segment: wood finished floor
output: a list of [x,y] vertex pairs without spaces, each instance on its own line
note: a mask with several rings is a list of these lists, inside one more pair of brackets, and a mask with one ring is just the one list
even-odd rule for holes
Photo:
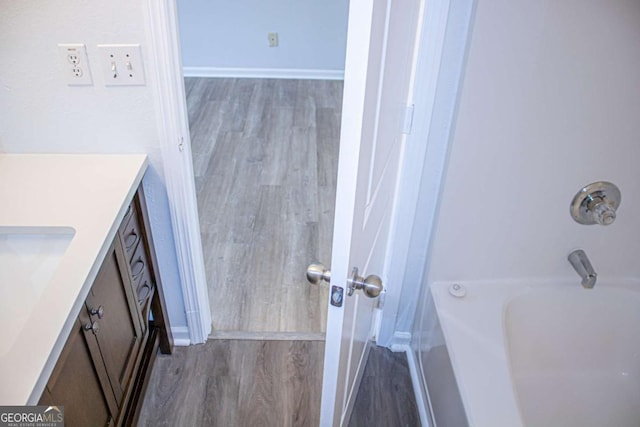
[[[206,344],[179,348],[170,356],[160,355],[154,366],[138,425],[142,426],[201,427],[215,426],[234,427],[259,427],[318,426],[320,406],[324,341],[283,341],[209,340]],[[405,355],[374,346],[370,353],[349,425],[351,427],[409,427],[420,426]]]
[[341,81],[253,79],[188,78],[185,82],[202,237],[214,332],[286,332],[296,334],[322,334],[325,330],[328,287],[311,287],[305,280],[305,266],[314,261],[330,262],[335,196],[342,90]]
[[348,427],[416,427],[421,425],[418,413],[406,356],[404,353],[395,353],[385,348],[373,346],[370,352]]
[[159,356],[154,367],[138,424],[140,426],[194,427],[201,426],[253,426],[257,427],[318,426],[319,419],[324,343],[320,341],[273,341],[209,340],[206,344],[179,348],[170,356]]

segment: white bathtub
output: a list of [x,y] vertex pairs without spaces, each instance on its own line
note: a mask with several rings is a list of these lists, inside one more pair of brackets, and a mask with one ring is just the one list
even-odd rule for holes
[[432,285],[431,291],[456,381],[469,425],[473,427],[563,427],[640,426],[640,281],[599,284],[592,290],[583,289],[577,279],[571,282],[554,284],[482,283],[460,283],[464,296],[454,296],[450,291],[451,283],[439,283]]

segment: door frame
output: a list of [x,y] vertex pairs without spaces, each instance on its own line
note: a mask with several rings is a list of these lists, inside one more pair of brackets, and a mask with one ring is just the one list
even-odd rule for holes
[[[150,56],[149,60],[156,108],[164,175],[166,185],[186,316],[188,332],[179,327],[171,329],[177,345],[187,345],[205,342],[211,330],[211,318],[197,206],[179,38],[177,0],[147,0],[145,16]],[[397,200],[392,225],[392,237],[388,252],[389,274],[383,309],[379,313],[375,332],[381,345],[401,349],[408,347],[411,337],[409,332],[397,332],[396,328],[403,288],[407,286],[418,293],[420,284],[407,281],[407,273],[421,263],[426,255],[427,241],[419,251],[413,251],[413,228],[421,222],[423,215],[433,216],[431,211],[438,201],[439,192],[435,190],[429,198],[433,203],[418,203],[421,190],[417,184],[423,174],[430,175],[437,184],[440,180],[443,169],[425,171],[425,165],[430,165],[430,154],[440,160],[448,145],[448,140],[430,141],[431,118],[443,53],[442,49],[448,22],[448,13],[452,0],[427,0],[423,13],[423,30],[419,37],[415,63],[424,79],[414,81],[410,90],[412,102],[415,106],[413,130],[405,140],[401,174],[398,184],[402,189]],[[413,220],[408,222],[396,214],[399,210],[414,212]],[[405,318],[412,317],[412,313],[402,313]]]
[[[388,283],[401,285],[392,287],[386,293],[383,308],[380,312],[376,338],[377,344],[398,351],[408,351],[412,337],[411,332],[418,299],[410,295],[419,295],[435,217],[440,198],[441,182],[443,178],[459,93],[459,81],[463,73],[464,62],[452,64],[451,55],[465,57],[471,20],[464,17],[471,17],[476,0],[465,0],[456,5],[454,0],[427,0],[423,11],[421,32],[418,37],[413,80],[408,103],[412,109],[411,130],[405,139],[405,148],[398,184],[398,194],[392,222],[393,235],[386,267]],[[399,215],[400,212],[412,212],[413,216],[408,221],[406,215]],[[443,92],[445,97],[452,102],[442,102]]]
[[147,0],[145,17],[150,56],[147,60],[150,65],[152,85],[159,133],[159,145],[162,157],[164,177],[168,198],[172,228],[186,316],[187,327],[171,327],[175,345],[186,345],[206,342],[212,327],[204,260],[201,239],[192,159],[191,146],[179,41],[177,5],[177,0]]

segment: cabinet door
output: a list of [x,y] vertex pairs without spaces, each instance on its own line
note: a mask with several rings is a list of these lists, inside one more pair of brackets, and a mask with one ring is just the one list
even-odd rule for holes
[[86,300],[86,307],[93,323],[97,322],[98,326],[92,331],[97,340],[105,367],[109,377],[118,406],[122,408],[125,398],[125,394],[133,376],[137,373],[137,363],[143,338],[140,321],[132,286],[126,267],[126,262],[120,242],[116,238],[104,261],[92,288]]
[[117,409],[111,390],[107,375],[103,365],[99,364],[94,365],[91,346],[99,354],[97,343],[92,335],[85,335],[81,321],[77,320],[44,391],[39,402],[40,405],[55,405],[64,407],[65,422],[67,426],[114,426],[114,415]]

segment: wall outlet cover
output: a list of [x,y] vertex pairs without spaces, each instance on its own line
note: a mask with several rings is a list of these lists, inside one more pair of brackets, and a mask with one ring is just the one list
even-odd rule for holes
[[62,75],[68,86],[87,86],[93,84],[91,74],[88,58],[85,45],[80,43],[70,43],[66,44],[58,44],[59,56]]
[[278,47],[279,43],[278,34],[277,32],[270,32],[269,34],[268,32],[268,37],[269,47]]

